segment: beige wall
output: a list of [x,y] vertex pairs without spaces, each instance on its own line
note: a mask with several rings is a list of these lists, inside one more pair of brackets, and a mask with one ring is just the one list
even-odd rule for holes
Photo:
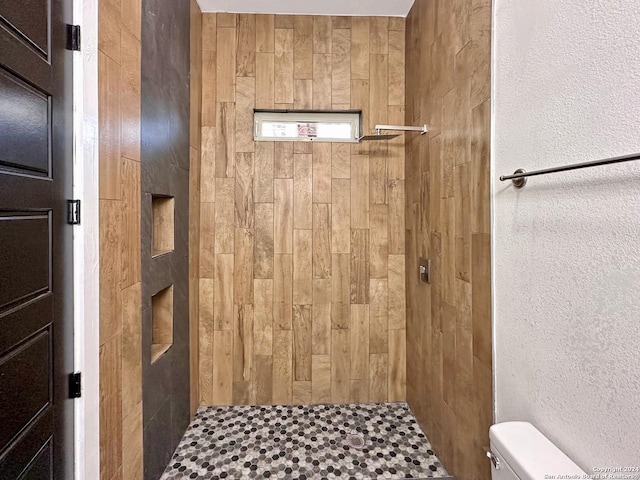
[[99,69],[98,73],[99,91],[100,265],[100,465],[102,480],[142,478],[142,414],[140,226],[140,95],[141,10],[140,0],[125,0],[121,1],[99,0]]
[[405,396],[405,255],[404,228],[405,189],[403,137],[388,143],[345,144],[253,142],[252,135],[253,108],[320,109],[363,109],[364,129],[369,132],[375,123],[404,123],[404,19],[216,14],[203,15],[203,70],[200,277],[199,387],[201,404],[271,404],[403,400]]
[[[490,247],[489,149],[490,131],[490,44],[491,0],[416,0],[407,20],[407,122],[413,124],[428,123],[429,135],[412,137],[407,146],[407,334],[407,395],[409,403],[449,472],[461,480],[490,479],[489,463],[485,455],[492,418]],[[431,285],[417,282],[417,259],[421,256],[432,259],[433,277]]]

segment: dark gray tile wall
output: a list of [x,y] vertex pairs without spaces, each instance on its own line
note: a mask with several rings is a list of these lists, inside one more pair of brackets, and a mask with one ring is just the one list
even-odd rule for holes
[[[189,109],[190,7],[189,0],[143,0],[142,41],[142,76],[141,91],[142,113],[141,139],[142,157],[142,224],[143,370],[144,480],[157,480],[161,476],[189,423],[189,346],[188,297],[189,137]],[[152,339],[151,296],[169,285],[174,285],[174,345],[152,365],[150,353]],[[175,251],[154,258],[151,256],[152,222],[152,195],[167,195],[175,197]]]

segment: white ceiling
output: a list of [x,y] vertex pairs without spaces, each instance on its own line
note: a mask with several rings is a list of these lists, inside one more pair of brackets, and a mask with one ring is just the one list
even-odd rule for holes
[[203,12],[261,13],[323,15],[350,16],[406,16],[415,0],[318,0],[314,1],[302,0],[197,0]]

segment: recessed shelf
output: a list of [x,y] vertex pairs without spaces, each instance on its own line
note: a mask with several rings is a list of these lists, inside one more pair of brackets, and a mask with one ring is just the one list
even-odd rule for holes
[[174,250],[174,224],[175,212],[174,208],[175,203],[173,197],[165,196],[158,196],[154,195],[152,198],[152,217],[153,221],[152,242],[152,256],[158,256],[170,252]]
[[152,297],[152,335],[151,358],[151,363],[153,363],[171,347],[173,343],[173,285],[162,290]]

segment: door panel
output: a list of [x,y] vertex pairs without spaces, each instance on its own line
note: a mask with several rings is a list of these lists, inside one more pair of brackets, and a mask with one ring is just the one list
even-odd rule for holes
[[[3,480],[16,479],[27,473],[37,460],[39,454],[47,445],[51,445],[52,438],[51,433],[54,427],[53,409],[49,408],[43,415],[41,419],[30,428],[24,431],[19,437],[19,441],[15,442],[14,446],[5,453],[0,460],[0,476]],[[71,475],[55,477],[63,479],[74,478]],[[45,476],[38,480],[52,478],[52,476]],[[50,449],[50,456],[52,452]]]
[[66,201],[71,198],[72,133],[72,53],[66,49],[67,24],[71,21],[71,0],[28,0],[4,2],[0,0],[0,161],[0,479],[73,479],[73,400],[68,399],[68,375],[73,369],[73,338],[72,227],[66,224]]
[[20,480],[38,480],[52,477],[52,459],[53,461],[51,443],[50,441],[45,444],[29,467],[27,471],[20,476]]
[[17,305],[39,294],[47,293],[50,288],[51,247],[50,242],[50,215],[30,215],[26,214],[4,216],[0,214],[0,237],[3,241],[0,251],[0,270],[7,272],[12,272],[11,281],[6,283],[0,291],[0,309]]
[[3,390],[3,403],[14,407],[0,410],[0,420],[2,427],[0,431],[0,446],[2,450],[14,440],[18,434],[48,408],[51,402],[50,379],[50,367],[51,363],[50,346],[51,335],[48,328],[43,331],[11,353],[0,360],[0,384]]
[[53,311],[53,297],[52,293],[47,293],[43,295],[27,301],[16,308],[10,309],[0,316],[0,346],[0,357],[3,357],[5,354],[22,340],[28,337],[33,332],[39,331],[50,323],[51,312]]
[[0,2],[0,22],[4,23],[5,27],[26,43],[31,46],[45,58],[48,56],[49,48],[49,29],[50,7],[48,0],[22,0],[19,3],[20,8],[17,8],[9,2]]
[[[17,78],[6,71],[0,71],[0,119],[0,143],[3,147],[0,153],[0,165],[48,175],[50,166],[50,130],[51,123],[49,103],[48,97]],[[15,131],[20,131],[20,135],[13,135]]]

